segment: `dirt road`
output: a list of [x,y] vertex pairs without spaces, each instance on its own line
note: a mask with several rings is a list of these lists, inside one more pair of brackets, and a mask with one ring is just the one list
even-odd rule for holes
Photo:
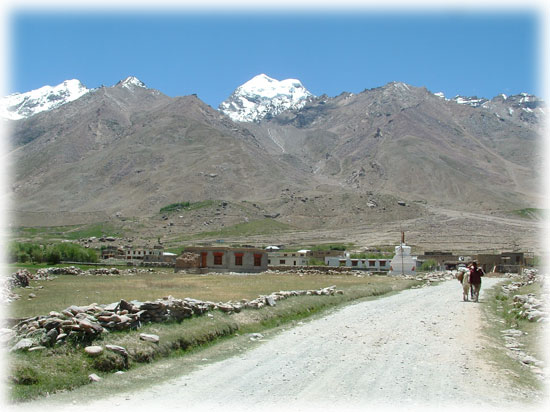
[[460,286],[457,281],[446,281],[439,285],[404,291],[396,295],[350,305],[317,319],[301,323],[266,340],[252,349],[222,361],[202,366],[199,370],[139,392],[123,393],[94,401],[68,405],[55,404],[55,410],[145,410],[179,411],[184,410],[310,410],[319,408],[337,410],[371,407],[435,408],[461,406],[469,410],[478,408],[499,410],[522,405],[534,395],[509,386],[501,370],[490,362],[484,352],[489,344],[481,335],[479,329],[483,291],[497,283],[499,279],[485,278],[480,303],[462,302]]

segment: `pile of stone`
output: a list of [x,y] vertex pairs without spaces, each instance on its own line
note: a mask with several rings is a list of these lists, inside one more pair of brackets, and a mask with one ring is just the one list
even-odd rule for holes
[[33,279],[33,275],[26,269],[21,269],[11,275],[7,280],[8,288],[13,289],[19,287],[29,287],[29,280]]
[[240,302],[243,308],[253,308],[258,309],[267,306],[276,306],[276,302],[294,296],[319,296],[323,295],[326,296],[344,293],[340,290],[336,291],[336,286],[331,286],[329,287],[317,290],[308,290],[286,291],[279,291],[266,296],[260,296],[253,300],[248,301],[244,300]]
[[0,300],[2,304],[6,304],[14,301],[20,298],[20,295],[13,292],[13,288],[25,287],[29,287],[29,281],[34,277],[29,271],[25,269],[21,269],[6,278],[2,279],[0,287]]
[[175,271],[186,270],[191,269],[195,269],[200,267],[200,255],[195,253],[188,252],[184,252],[176,258],[175,267]]
[[53,267],[38,269],[36,273],[37,278],[40,279],[47,278],[52,275],[81,275],[85,272],[83,270],[74,266],[70,266],[66,267]]
[[151,268],[146,269],[142,268],[129,268],[129,269],[123,271],[121,274],[130,275],[142,273],[150,273],[155,272],[155,270]]
[[198,316],[213,310],[219,310],[226,313],[238,313],[244,308],[251,308],[258,309],[265,306],[275,306],[277,301],[293,296],[312,295],[324,296],[344,293],[337,291],[335,285],[317,290],[281,291],[249,301],[243,300],[236,302],[217,303],[188,298],[179,299],[169,296],[153,301],[140,302],[135,300],[128,302],[124,300],[107,305],[99,305],[95,303],[87,306],[71,306],[60,312],[51,312],[46,316],[38,316],[21,320],[12,329],[15,333],[15,340],[25,340],[23,344],[16,343],[10,350],[28,349],[35,347],[43,348],[61,344],[69,340],[85,342],[90,342],[97,338],[105,331],[118,331],[140,328],[143,323],[154,322],[179,321],[194,315]]
[[53,267],[38,269],[35,275],[34,274],[34,279],[52,279],[52,275],[71,275],[75,276],[98,275],[117,275],[122,274],[120,270],[116,268],[99,268],[93,269],[83,270],[74,266],[69,266],[67,267]]
[[[275,266],[262,273],[271,274],[296,274],[300,276],[307,275],[334,275],[351,274],[360,271],[352,271],[351,268],[343,267],[331,267],[333,268],[325,267],[293,267]],[[362,274],[366,274],[369,272],[361,271]]]
[[425,282],[417,287],[424,287],[428,286],[433,282],[438,282],[448,280],[456,279],[457,273],[456,271],[433,271],[435,272],[430,272],[423,274],[414,276],[410,275],[398,276],[408,280],[415,280]]
[[548,319],[548,314],[543,305],[543,300],[538,299],[533,293],[530,293],[526,295],[515,295],[513,298],[513,304],[514,308],[512,310],[515,314],[531,322],[537,321],[538,322]]
[[517,360],[531,369],[535,376],[541,380],[545,380],[548,375],[548,371],[544,362],[526,353],[522,348],[524,345],[517,340],[526,333],[516,329],[509,329],[503,330],[501,332],[505,341],[505,347],[508,349],[507,354],[512,358]]
[[118,275],[120,274],[120,270],[116,268],[99,268],[95,269],[90,269],[80,274],[83,275],[108,275],[106,276]]
[[542,283],[544,279],[544,275],[539,273],[537,269],[531,268],[527,268],[522,271],[522,274],[508,273],[504,275],[507,277],[519,280],[510,283],[506,285],[502,286],[502,291],[507,295],[511,294],[523,286],[530,285],[534,283]]

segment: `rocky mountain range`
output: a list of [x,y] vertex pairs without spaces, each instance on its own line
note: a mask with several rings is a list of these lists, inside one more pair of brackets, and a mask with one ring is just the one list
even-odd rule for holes
[[[21,118],[9,122],[12,149],[8,155],[12,169],[12,207],[19,212],[43,214],[45,220],[49,213],[102,213],[109,216],[156,216],[160,208],[173,202],[223,199],[235,204],[254,204],[259,216],[271,216],[296,228],[339,227],[366,219],[380,222],[422,215],[428,206],[485,213],[535,207],[539,201],[539,128],[544,117],[545,103],[533,95],[499,96],[492,99],[455,97],[452,99],[398,81],[359,93],[341,93],[339,96],[314,96],[297,79],[280,82],[261,74],[235,90],[235,92],[215,110],[194,95],[172,98],[148,87],[133,76],[112,86],[88,90],[77,86],[80,96],[54,90],[36,98],[34,102],[67,101],[47,110],[30,110],[30,106],[44,108],[47,104],[31,103],[31,97],[22,98],[29,110],[14,109],[25,105],[10,104],[7,111]],[[397,201],[406,202],[408,208],[399,208]]]

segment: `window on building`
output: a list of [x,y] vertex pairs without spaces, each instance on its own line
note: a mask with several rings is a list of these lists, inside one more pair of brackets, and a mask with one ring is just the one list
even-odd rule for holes
[[380,262],[380,266],[386,266],[386,261],[385,260],[381,260]]
[[215,252],[214,255],[214,265],[222,265],[223,257],[223,252]]
[[369,260],[369,267],[374,267],[376,265],[376,261],[372,260]]
[[286,261],[285,259],[280,259],[279,264],[283,265],[287,262]]
[[243,264],[243,253],[235,253],[235,265],[238,266],[242,266]]
[[352,266],[356,267],[358,263],[358,261],[356,260],[352,260]]
[[296,266],[296,261],[293,261],[293,265]]
[[254,266],[261,266],[262,254],[254,254]]

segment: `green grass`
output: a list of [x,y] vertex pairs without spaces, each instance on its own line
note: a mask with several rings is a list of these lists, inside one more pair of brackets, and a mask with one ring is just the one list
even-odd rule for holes
[[524,345],[522,350],[540,360],[546,361],[542,344],[544,340],[543,323],[531,322],[516,315],[513,310],[513,295],[535,293],[539,298],[543,287],[539,284],[527,285],[514,292],[509,296],[501,292],[501,287],[505,281],[487,292],[487,305],[483,305],[485,318],[486,320],[484,330],[493,344],[487,351],[487,356],[505,370],[510,379],[520,388],[525,388],[529,390],[543,390],[543,385],[528,368],[519,361],[508,356],[504,347],[505,341],[500,331],[513,328],[527,333],[516,340]]
[[525,209],[514,210],[510,212],[513,214],[522,217],[522,218],[538,220],[543,219],[545,215],[548,212],[544,209],[534,208],[523,208]]
[[[58,267],[67,267],[68,265],[63,263],[52,265],[53,264],[43,263],[38,264],[32,263],[14,263],[6,265],[8,272],[11,273],[23,268],[28,270],[32,273],[36,273],[36,270],[41,268]],[[100,265],[102,264],[94,265],[79,264],[69,265],[74,266],[84,270],[102,268],[100,267],[110,268],[114,265]]]
[[72,225],[62,226],[40,227],[16,227],[13,231],[13,237],[17,238],[51,240],[56,239],[76,240],[82,238],[109,236],[117,237],[122,235],[121,231],[112,224],[110,223],[104,222],[85,225]]
[[214,205],[216,201],[212,200],[205,200],[207,201],[193,202],[181,202],[175,203],[165,206],[160,209],[159,213],[167,213],[179,211],[186,211],[195,210],[207,207]]
[[[155,279],[144,277],[129,277],[130,284],[135,282],[132,292],[139,291],[151,300],[161,291],[168,287],[174,296],[184,289],[181,285],[189,285],[190,297],[197,297],[193,291],[205,293],[201,299],[220,300],[225,301],[242,297],[248,298],[281,290],[308,288],[318,288],[334,284],[345,291],[344,295],[324,296],[301,296],[278,301],[276,307],[265,307],[259,310],[248,309],[236,314],[230,315],[217,311],[212,312],[213,317],[203,316],[186,319],[179,323],[148,324],[136,331],[114,332],[105,335],[93,343],[101,345],[113,344],[125,347],[131,356],[127,365],[120,356],[107,352],[94,359],[88,357],[81,346],[67,345],[36,352],[9,353],[8,392],[12,401],[24,401],[62,390],[71,389],[84,385],[88,382],[87,376],[92,373],[104,376],[121,369],[136,369],[141,365],[165,358],[186,356],[198,348],[208,346],[223,339],[239,334],[258,332],[319,313],[327,309],[358,299],[377,296],[408,288],[420,282],[376,276],[362,278],[347,276],[307,276],[301,277],[293,275],[211,276],[190,277],[181,275],[169,277],[157,275]],[[69,293],[68,280],[61,277],[50,282],[45,289],[60,289],[60,294]],[[88,293],[95,291],[96,287],[90,286],[113,278],[107,277],[101,278],[88,277],[80,279],[96,279],[90,283],[79,283],[79,290]],[[158,345],[139,340],[139,333],[152,333],[161,337]],[[28,313],[35,313],[41,309],[32,306],[34,302],[24,300],[19,304],[30,308]],[[117,299],[106,299],[110,302],[122,298],[132,299],[124,289],[119,289]],[[105,282],[104,293],[110,293],[116,282]],[[42,299],[53,302],[54,296],[41,295]],[[71,283],[81,282],[73,278]]]

